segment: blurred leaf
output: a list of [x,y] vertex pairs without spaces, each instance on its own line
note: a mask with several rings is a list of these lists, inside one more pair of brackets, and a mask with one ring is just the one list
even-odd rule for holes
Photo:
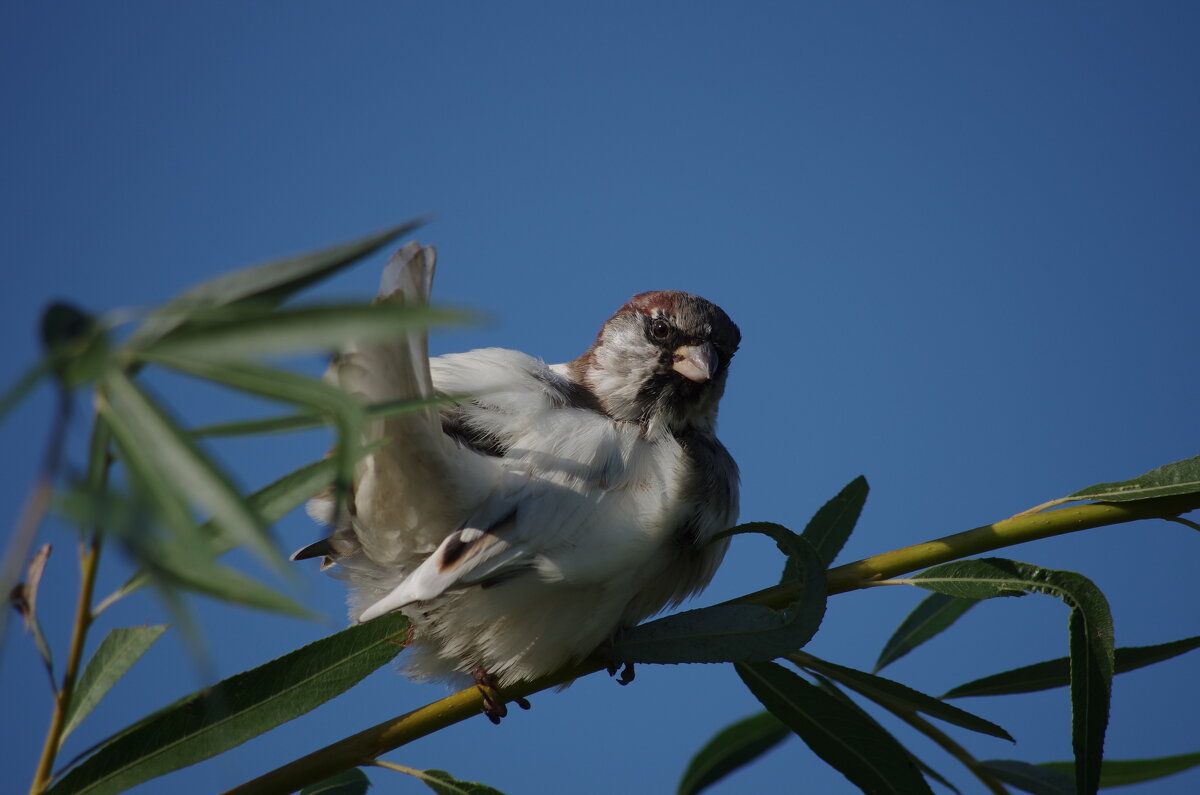
[[112,629],[93,654],[78,682],[66,711],[65,724],[61,737],[65,739],[94,708],[104,696],[115,684],[166,630],[166,625],[147,626]]
[[[143,470],[149,466],[136,452],[121,447],[121,452],[129,467],[130,483],[146,501],[132,499],[113,490],[95,496],[80,488],[69,492],[59,500],[59,511],[83,525],[103,526],[107,534],[120,542],[141,570],[123,587],[96,606],[95,613],[106,608],[114,601],[141,586],[152,583],[166,589],[185,589],[246,606],[307,618],[313,615],[288,597],[234,570],[217,564],[215,559],[221,548],[219,538],[213,539],[194,523],[182,502],[159,482],[147,483],[143,477]],[[168,533],[156,532],[149,519],[147,502],[153,503],[161,520],[167,524]]]
[[735,667],[743,681],[765,707],[791,729],[823,760],[865,792],[907,795],[931,792],[927,783],[904,748],[888,733],[839,700],[775,663],[765,662],[737,663]]
[[25,581],[17,585],[9,595],[12,606],[21,616],[39,654],[49,677],[52,690],[57,692],[52,653],[43,631],[37,611],[37,600],[40,584],[52,547],[48,542],[42,546],[32,557],[27,567]]
[[319,305],[266,311],[223,312],[200,323],[181,329],[148,345],[132,350],[138,357],[165,356],[227,360],[244,360],[262,356],[334,349],[347,343],[394,337],[407,331],[468,321],[472,317],[464,312],[385,302],[374,304]]
[[433,769],[425,770],[411,770],[410,774],[422,781],[432,790],[439,795],[504,795],[499,790],[480,783],[459,781],[445,771]]
[[1098,785],[1109,710],[1114,662],[1112,618],[1106,599],[1092,582],[1078,573],[1043,569],[1026,563],[996,558],[987,558],[942,564],[915,575],[911,580],[922,587],[960,597],[987,598],[1025,591],[1053,595],[1063,600],[1071,609],[1068,623],[1071,669],[1072,734],[1078,786],[1085,792],[1094,791]]
[[[856,525],[868,495],[869,487],[865,477],[859,476],[852,481],[836,496],[827,502],[811,519],[801,535],[814,546],[825,568],[828,568],[841,550]],[[790,578],[790,573],[785,572],[784,579]],[[794,565],[790,559],[788,565]]]
[[108,340],[96,318],[71,305],[56,301],[46,308],[42,316],[41,333],[50,366],[63,384],[70,387],[94,380],[102,374],[107,364]]
[[[1200,753],[1187,753],[1178,755],[1136,760],[1107,760],[1103,763],[1100,781],[1100,788],[1118,787],[1165,777],[1196,767],[1200,765]],[[1069,776],[1073,768],[1073,762],[1047,762],[1040,766]]]
[[1070,774],[1015,760],[989,760],[978,763],[983,769],[1004,783],[1036,795],[1075,795],[1076,789],[1074,778]]
[[0,395],[0,422],[4,419],[28,394],[46,374],[52,371],[52,364],[49,357],[45,357],[24,371],[20,377]]
[[1065,500],[1087,499],[1096,501],[1117,502],[1200,492],[1200,455],[1162,466],[1128,481],[1097,484],[1071,494]]
[[939,593],[933,593],[924,599],[904,620],[886,643],[877,660],[873,670],[877,672],[943,631],[979,601],[979,600],[958,598]]
[[118,793],[135,785],[211,757],[309,711],[346,690],[395,657],[401,648],[408,622],[399,614],[390,614],[373,621],[351,627],[249,671],[238,674],[155,713],[102,744],[96,752],[66,774],[49,791],[53,795]]
[[[269,524],[277,521],[325,486],[332,482],[336,473],[334,459],[327,458],[305,466],[286,475],[247,497],[248,504]],[[106,605],[150,583],[153,579],[148,571],[143,570],[136,573],[116,592],[105,599],[102,604]],[[210,538],[210,554],[214,556],[222,554],[233,547],[233,541],[220,533],[210,521],[199,529]],[[359,451],[362,456],[380,447],[384,442],[376,442]]]
[[335,479],[341,501],[349,492],[354,476],[354,467],[359,458],[363,412],[361,406],[344,390],[305,375],[252,363],[223,363],[166,355],[155,355],[150,359],[161,365],[257,395],[325,410],[338,428],[338,440],[330,454],[337,472]]
[[751,523],[725,531],[729,535],[754,532],[771,536],[786,555],[799,559],[803,580],[798,598],[782,611],[751,604],[723,604],[678,613],[636,627],[619,636],[614,642],[613,659],[623,662],[660,664],[734,662],[773,659],[803,646],[817,632],[824,614],[827,588],[825,570],[819,557],[809,542],[779,525],[768,523]]
[[910,709],[970,730],[1013,742],[1013,738],[1001,727],[980,717],[943,702],[938,699],[894,681],[878,676],[826,661],[804,652],[797,652],[787,656],[795,663],[823,674],[877,703]]
[[358,768],[353,768],[300,790],[299,795],[364,795],[371,786],[371,782],[364,772]]
[[102,381],[103,398],[100,402],[100,410],[124,450],[139,461],[140,476],[157,494],[172,493],[181,501],[198,503],[212,512],[214,521],[240,543],[244,544],[278,570],[283,570],[282,559],[269,537],[261,520],[239,494],[225,474],[214,465],[168,415],[119,370],[111,369]]
[[382,247],[422,225],[423,220],[415,220],[354,241],[300,256],[267,263],[225,274],[191,288],[149,315],[128,341],[132,347],[144,347],[187,322],[193,315],[204,310],[251,300],[266,306],[275,306],[291,295],[370,255]]
[[678,795],[695,795],[732,772],[756,759],[791,735],[791,731],[769,712],[761,712],[731,724],[712,737],[692,758],[678,785]]
[[[297,413],[292,415],[209,425],[192,429],[188,432],[194,437],[258,435],[262,434],[298,431],[327,426],[330,422],[327,413],[314,411]],[[426,399],[389,401],[362,406],[366,420],[383,419],[453,402],[456,398],[440,396]]]
[[[1070,660],[1064,657],[1027,666],[974,680],[954,688],[946,693],[942,698],[1001,695],[1031,692],[1066,686],[1070,684]],[[1163,661],[1200,647],[1200,636],[1193,637],[1153,646],[1116,648],[1114,652],[1114,674],[1122,673]]]

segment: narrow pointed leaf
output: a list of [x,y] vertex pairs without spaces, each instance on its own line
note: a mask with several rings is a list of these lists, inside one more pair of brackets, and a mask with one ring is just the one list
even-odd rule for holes
[[146,480],[156,484],[156,488],[173,492],[183,500],[195,502],[212,512],[214,521],[232,536],[258,554],[265,561],[281,569],[281,558],[267,534],[263,523],[237,491],[224,473],[218,469],[172,419],[119,370],[113,369],[104,377],[101,411],[125,451],[133,450],[147,465],[141,473]]
[[1004,783],[1035,795],[1075,795],[1076,791],[1075,781],[1070,773],[1052,770],[1045,767],[1014,760],[990,760],[981,762],[979,766]]
[[103,697],[166,630],[166,625],[148,626],[112,629],[93,654],[78,682],[67,710],[65,727],[61,736],[64,740],[94,708]]
[[638,626],[620,636],[614,643],[614,659],[624,662],[660,664],[734,662],[773,659],[803,646],[816,632],[824,615],[826,595],[825,570],[816,552],[807,541],[783,527],[769,523],[753,523],[725,531],[730,534],[757,532],[771,536],[788,556],[800,559],[803,579],[800,596],[782,611],[751,604],[723,604],[679,613]]
[[103,795],[121,792],[133,786],[213,756],[311,710],[348,689],[396,656],[401,648],[408,622],[399,614],[391,614],[361,625],[356,625],[203,690],[151,716],[106,742],[93,754],[61,778],[50,790],[51,795]]
[[889,734],[834,697],[780,666],[769,662],[748,662],[735,665],[737,672],[747,686],[767,709],[792,730],[824,761],[865,792],[910,795],[931,792],[927,783],[903,747]]
[[[330,425],[330,418],[326,412],[301,412],[292,415],[216,424],[191,429],[189,433],[195,438],[217,436],[226,437],[300,431]],[[363,406],[365,418],[371,420],[388,418],[452,402],[456,398],[440,396],[426,399],[389,401]]]
[[371,786],[371,782],[364,772],[358,768],[353,768],[300,790],[299,795],[364,795]]
[[[276,522],[321,489],[333,482],[336,475],[336,462],[329,457],[300,468],[248,496],[247,500],[254,510],[268,523]],[[147,570],[142,570],[132,576],[117,592],[105,599],[106,605],[153,582],[153,578]],[[232,548],[235,542],[218,532],[217,528],[211,522],[201,526],[200,531],[210,537],[211,555],[220,555]],[[360,454],[364,455],[379,447],[379,442],[360,450]]]
[[355,465],[359,458],[363,412],[361,406],[344,390],[305,375],[249,362],[221,362],[168,355],[150,357],[158,364],[257,395],[325,410],[338,429],[338,438],[330,456],[334,460],[337,473],[335,481],[338,485],[339,498],[344,500],[353,481]]
[[334,349],[349,342],[393,337],[404,332],[431,326],[467,322],[471,317],[463,312],[383,302],[375,304],[320,305],[270,311],[225,313],[220,316],[175,332],[149,345],[133,350],[138,356],[166,355],[227,360],[244,360],[262,356]]
[[14,383],[6,389],[0,397],[0,422],[4,419],[12,409],[16,407],[23,400],[42,378],[52,371],[53,367],[49,357],[44,357],[22,373]]
[[801,535],[812,544],[825,567],[829,567],[848,539],[860,516],[868,495],[869,487],[865,477],[859,476],[842,489],[840,493],[825,504],[811,519]]
[[678,795],[695,795],[731,773],[755,760],[791,735],[791,730],[769,712],[761,712],[731,724],[712,737],[693,757],[683,775],[678,787]]
[[389,243],[419,227],[424,222],[417,219],[360,239],[304,255],[254,266],[226,274],[192,287],[147,317],[130,339],[131,346],[142,347],[159,338],[188,321],[193,315],[204,310],[252,300],[268,305],[275,305],[297,292],[370,255]]
[[1093,792],[1098,785],[1109,711],[1114,660],[1112,618],[1106,599],[1090,580],[1074,572],[1043,569],[1026,563],[996,558],[943,563],[916,575],[911,580],[916,584],[934,591],[967,598],[987,598],[1025,592],[1050,594],[1061,599],[1071,608],[1068,624],[1072,715],[1072,732],[1077,784],[1080,792]]
[[415,770],[411,773],[424,783],[438,795],[504,795],[499,790],[477,782],[466,782],[458,780],[445,771],[433,769]]
[[[1100,783],[1101,788],[1118,787],[1158,779],[1200,766],[1200,752],[1136,760],[1105,760],[1102,767]],[[1070,762],[1049,762],[1038,765],[1069,776],[1074,764]]]
[[1127,481],[1096,484],[1069,495],[1068,500],[1084,499],[1109,502],[1117,502],[1200,492],[1200,455],[1162,466],[1133,479]]
[[959,598],[939,593],[933,593],[924,599],[904,620],[885,644],[874,667],[876,673],[883,668],[907,654],[915,648],[945,630],[968,610],[976,604],[979,600]]
[[[819,687],[848,707],[852,709],[864,719],[877,726],[880,732],[888,733],[885,728],[830,680],[818,673],[809,671],[809,675],[813,677]],[[959,793],[959,789],[935,770],[925,763],[907,748],[902,746],[903,750],[922,773],[955,793]]]
[[[1032,692],[1070,685],[1070,659],[1065,657],[1039,663],[978,679],[956,687],[946,693],[943,698],[999,695]],[[1200,635],[1154,646],[1116,648],[1114,652],[1114,674],[1119,674],[1150,665],[1185,653],[1200,647]]]
[[992,722],[943,702],[936,698],[889,679],[826,661],[804,652],[790,654],[788,658],[797,664],[820,673],[878,703],[885,706],[911,709],[969,730],[1014,742],[1013,738],[1001,727]]

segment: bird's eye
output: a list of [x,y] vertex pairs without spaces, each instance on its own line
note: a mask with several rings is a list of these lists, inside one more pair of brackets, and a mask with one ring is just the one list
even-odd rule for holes
[[654,320],[651,326],[651,334],[657,339],[661,340],[666,338],[670,332],[670,324],[665,320],[660,318]]

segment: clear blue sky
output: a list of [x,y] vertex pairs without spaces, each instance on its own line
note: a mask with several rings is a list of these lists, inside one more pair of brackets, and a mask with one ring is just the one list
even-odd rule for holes
[[[163,4],[7,3],[0,12],[0,161],[3,381],[34,360],[36,319],[46,300],[65,297],[93,310],[152,305],[222,270],[351,238],[422,213],[438,214],[419,239],[440,247],[439,299],[487,312],[488,325],[435,336],[436,351],[505,345],[561,362],[582,352],[603,320],[633,292],[669,287],[700,293],[723,306],[744,331],[719,430],[743,469],[743,518],[802,526],[817,507],[860,472],[871,480],[872,496],[843,562],[988,522],[1098,481],[1121,479],[1197,453],[1196,291],[1200,286],[1200,8],[1193,3],[610,3],[588,9],[552,3]],[[758,708],[727,666],[643,667],[630,688],[594,676],[495,727],[478,718],[387,757],[408,766],[442,768],[511,792],[669,792],[691,754],[716,730]],[[1111,598],[1119,645],[1148,645],[1200,633],[1195,591],[1196,532],[1163,521],[1102,530],[1006,551],[1013,558],[1089,574]],[[934,693],[977,676],[1066,653],[1066,608],[1046,598],[986,603],[946,635],[890,668],[891,676]],[[138,792],[213,793],[442,694],[383,670],[342,699],[226,756],[140,788]],[[1200,689],[1195,655],[1118,678],[1107,751],[1115,758],[1200,751],[1194,720]],[[251,667],[342,626],[342,587],[304,566],[299,598],[330,618],[323,624],[264,616],[195,600],[219,677]],[[10,633],[0,671],[5,791],[25,788],[51,706],[32,648]],[[70,745],[69,753],[206,682],[173,632],[113,691]],[[810,652],[867,669],[892,629],[922,595],[897,587],[836,597]],[[983,757],[1053,760],[1070,757],[1066,691],[962,704],[1008,727],[1019,745],[968,736],[962,741]],[[794,741],[712,792],[849,792],[849,785]],[[0,504],[14,517],[49,424],[49,390],[0,427],[6,459]],[[322,454],[327,439],[312,435],[218,448],[249,489]],[[770,585],[780,567],[769,541],[739,539],[703,603]],[[47,527],[55,547],[42,604],[60,660],[76,582],[70,531]],[[155,383],[189,421],[211,421],[246,409],[181,381]],[[113,608],[102,628],[165,620],[160,604],[138,597]],[[323,296],[368,296],[377,281],[378,259],[324,287]],[[287,549],[317,537],[300,512],[277,527]],[[971,792],[958,767],[926,742],[912,743],[918,754]],[[1129,792],[1195,792],[1196,773]],[[422,792],[422,785],[379,770],[379,792]],[[115,554],[106,561],[102,591],[127,575]]]

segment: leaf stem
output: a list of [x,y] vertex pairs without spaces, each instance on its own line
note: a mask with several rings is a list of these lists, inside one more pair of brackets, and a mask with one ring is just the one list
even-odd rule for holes
[[[1117,503],[1074,506],[1043,513],[1017,516],[924,543],[878,555],[828,570],[828,593],[832,595],[866,587],[885,579],[942,563],[1030,541],[1093,528],[1151,518],[1170,518],[1200,507],[1200,493]],[[285,795],[351,767],[372,763],[377,757],[407,743],[480,713],[483,703],[478,688],[470,688],[359,732],[228,791],[225,795]],[[506,702],[556,686],[604,668],[605,664],[593,656],[576,665],[534,681],[521,683],[501,693]],[[783,584],[734,599],[729,603],[751,603],[783,608],[799,596],[796,584]]]

